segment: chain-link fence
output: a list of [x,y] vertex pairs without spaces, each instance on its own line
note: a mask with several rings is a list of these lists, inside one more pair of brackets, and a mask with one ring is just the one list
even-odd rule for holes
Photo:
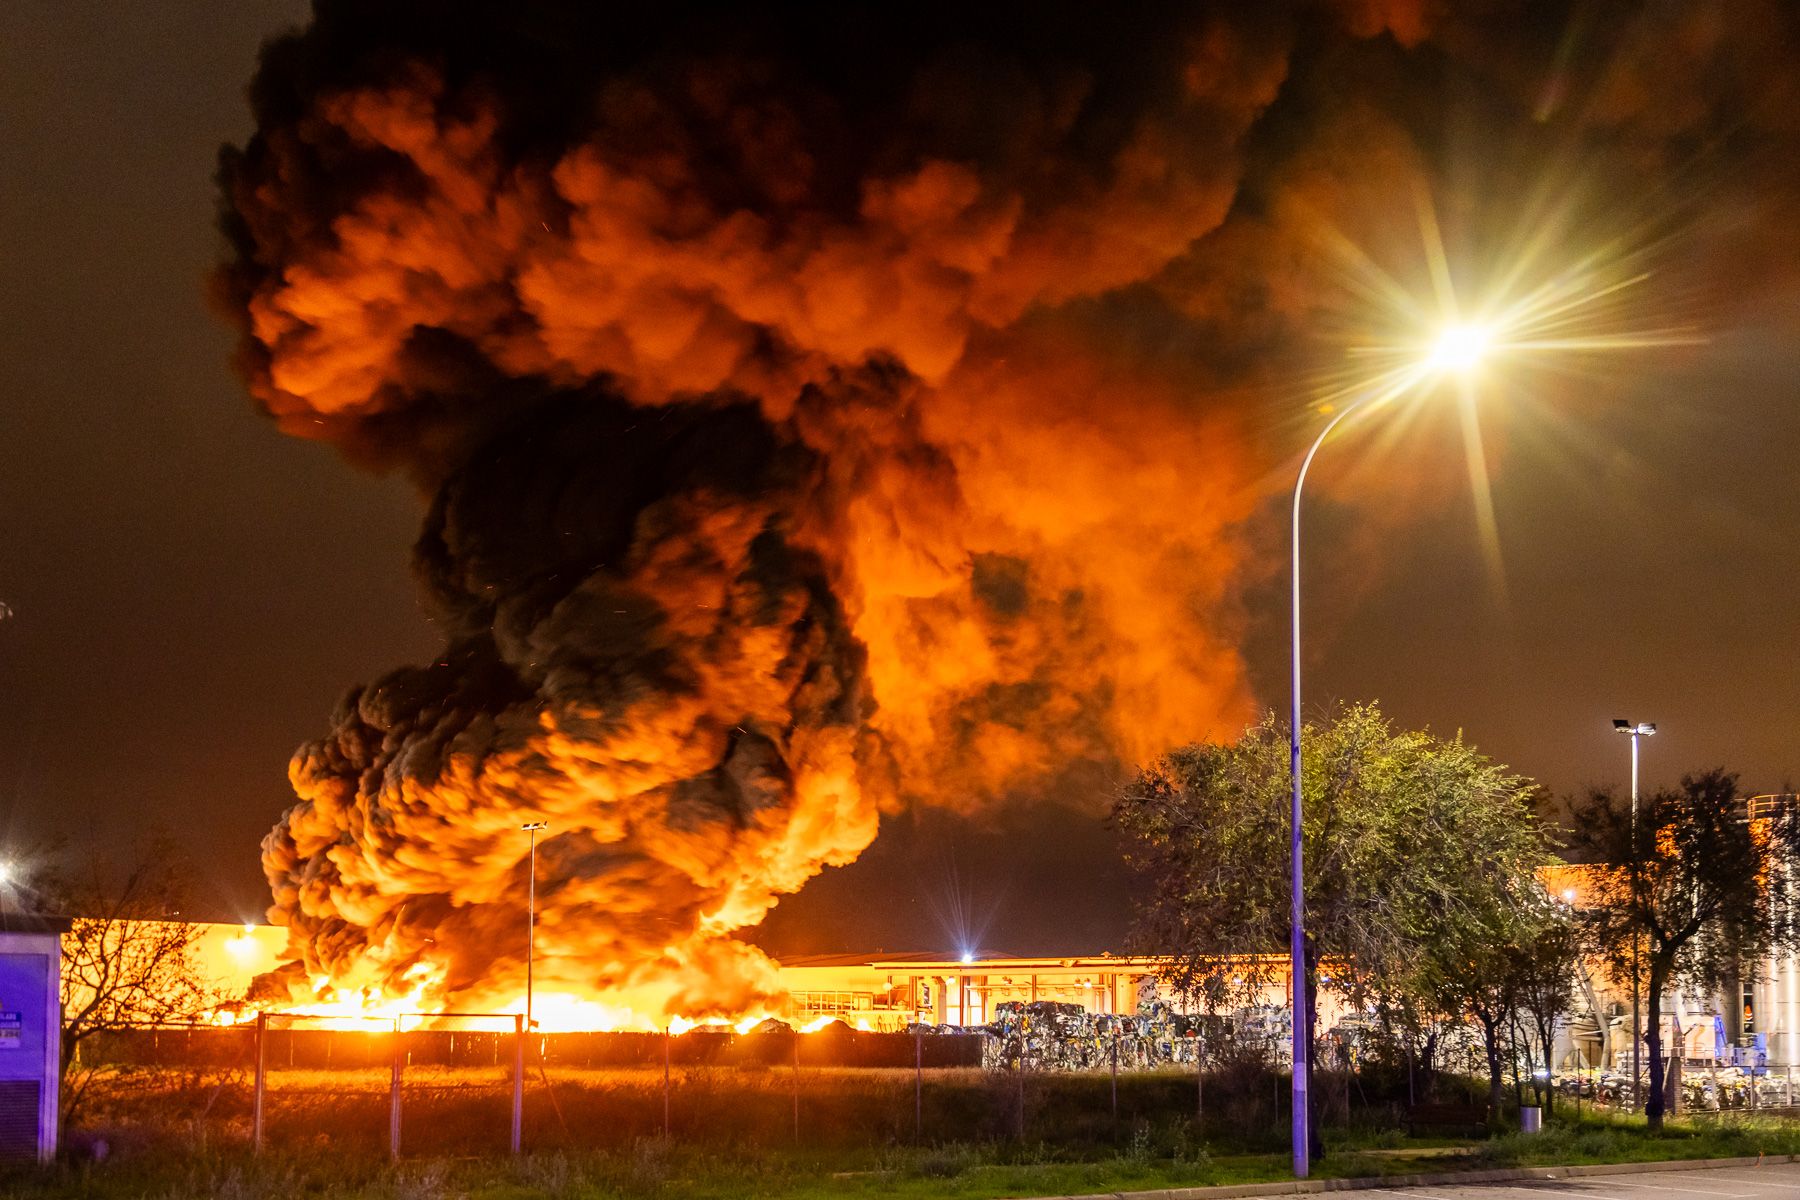
[[[1671,1066],[1664,1095],[1672,1115],[1700,1115],[1736,1112],[1773,1115],[1800,1115],[1800,1074],[1793,1066],[1743,1067],[1702,1060]],[[1553,1079],[1554,1088],[1568,1103],[1610,1110],[1633,1111],[1641,1107],[1644,1087],[1636,1086],[1629,1071],[1589,1069],[1557,1072]]]
[[[75,1136],[105,1139],[169,1137],[395,1156],[622,1147],[648,1139],[700,1145],[802,1146],[822,1149],[992,1140],[1106,1142],[1151,1125],[1251,1140],[1285,1130],[1286,1073],[1258,1023],[1180,1018],[1154,1011],[1130,1017],[1084,1015],[1044,1002],[1009,1010],[981,1031],[915,1026],[903,1032],[866,1032],[835,1024],[806,1033],[774,1020],[744,1031],[704,1027],[684,1033],[527,1033],[517,1014],[421,1014],[363,1020],[268,1013],[242,1026],[149,1026],[95,1035],[82,1046]],[[1398,1126],[1415,1095],[1413,1078],[1395,1063],[1333,1051],[1313,1078],[1323,1121]]]
[[[497,1149],[500,1130],[505,1130],[505,1148],[516,1154],[521,1149],[527,1042],[522,1016],[514,1014],[440,1013],[357,1019],[367,1028],[344,1030],[344,1019],[287,1014],[259,1014],[255,1022],[251,1139],[258,1152],[268,1143],[272,1125],[285,1118],[305,1128],[329,1123],[303,1115],[318,1104],[378,1108],[385,1069],[387,1154],[398,1159],[405,1144],[408,1113],[440,1116],[453,1110],[462,1119],[454,1140],[467,1150]],[[432,1121],[418,1130],[441,1139],[446,1130]],[[409,1027],[426,1019],[435,1026],[429,1030]]]

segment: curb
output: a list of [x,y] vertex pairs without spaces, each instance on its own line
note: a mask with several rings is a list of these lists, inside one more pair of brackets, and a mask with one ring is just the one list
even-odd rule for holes
[[1234,1198],[1294,1195],[1403,1187],[1461,1185],[1573,1178],[1622,1174],[1668,1172],[1714,1168],[1749,1167],[1800,1162],[1800,1155],[1772,1155],[1746,1157],[1460,1171],[1318,1180],[1293,1180],[1256,1184],[1197,1187],[1033,1198],[1029,1200],[1230,1200]]

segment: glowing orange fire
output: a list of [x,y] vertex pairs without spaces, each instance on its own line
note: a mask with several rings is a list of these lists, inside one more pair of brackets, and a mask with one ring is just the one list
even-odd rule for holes
[[[442,996],[442,971],[417,963],[404,977],[405,987],[385,988],[375,983],[361,988],[336,987],[322,974],[311,981],[317,998],[297,1001],[229,1004],[208,1018],[214,1024],[237,1024],[255,1020],[259,1011],[302,1020],[306,1028],[378,1032],[392,1028],[408,1030],[471,1020],[482,1028],[501,1028],[495,1020],[526,1012],[524,993],[501,994],[477,1011],[459,1006],[458,1011],[482,1014],[468,1017],[446,1017]],[[793,1025],[793,1020],[780,1005],[727,1015],[667,1015],[661,1005],[666,998],[650,990],[637,997],[600,999],[554,988],[534,991],[531,1005],[533,1024],[540,1032],[667,1032],[678,1036],[694,1030],[719,1029],[746,1035],[770,1019]],[[274,925],[206,926],[192,950],[201,973],[218,992],[240,995],[258,976],[280,962],[287,939],[287,931]],[[868,1017],[813,1016],[797,1027],[800,1033],[815,1033],[840,1020],[861,1032],[875,1029]]]

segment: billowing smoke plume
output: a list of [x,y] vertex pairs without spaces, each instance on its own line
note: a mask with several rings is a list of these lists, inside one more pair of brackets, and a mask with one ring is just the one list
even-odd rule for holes
[[[1390,61],[1434,34],[1432,4],[1067,6],[564,5],[318,0],[313,25],[268,47],[252,93],[258,132],[224,160],[225,224],[235,255],[220,275],[253,394],[288,434],[331,442],[357,463],[408,472],[431,498],[416,565],[447,638],[442,657],[350,693],[331,733],[295,756],[296,805],[265,841],[264,862],[300,977],[339,989],[428,987],[430,1000],[498,1001],[519,990],[526,820],[547,819],[538,875],[544,980],[660,1015],[743,1009],[772,987],[766,959],[728,936],[875,837],[880,812],[904,801],[977,808],[1016,792],[1071,786],[1248,715],[1235,600],[1247,554],[1242,528],[1263,493],[1262,436],[1246,422],[1260,356],[1312,303],[1295,261],[1294,198],[1356,195],[1353,140],[1388,166],[1412,155],[1335,47],[1367,45]],[[1331,136],[1298,136],[1322,112]]]

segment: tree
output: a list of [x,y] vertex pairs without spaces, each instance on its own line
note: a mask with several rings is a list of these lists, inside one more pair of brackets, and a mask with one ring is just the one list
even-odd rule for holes
[[[1421,948],[1444,939],[1471,946],[1548,853],[1528,802],[1531,786],[1457,739],[1445,741],[1423,732],[1395,732],[1373,705],[1339,706],[1324,723],[1303,728],[1306,1031],[1310,1062],[1321,962],[1330,962],[1332,986],[1355,1002],[1416,986]],[[1169,982],[1187,993],[1235,979],[1239,995],[1251,997],[1279,977],[1274,962],[1246,955],[1277,955],[1289,945],[1289,753],[1286,727],[1271,714],[1235,742],[1183,746],[1142,770],[1117,798],[1112,815],[1127,839],[1127,857],[1148,885],[1133,932],[1139,950],[1170,956]]]
[[120,873],[94,860],[78,878],[47,881],[44,897],[74,919],[64,939],[61,983],[63,1100],[65,1117],[78,1107],[90,1075],[78,1069],[80,1045],[95,1035],[142,1025],[194,1020],[227,999],[208,982],[193,953],[203,927],[174,919],[184,909],[190,890],[188,876],[165,845],[155,844],[139,855],[136,864]]
[[1453,1013],[1473,1018],[1481,1032],[1484,1060],[1489,1076],[1489,1107],[1497,1109],[1503,1104],[1505,1059],[1503,1049],[1507,1025],[1515,1010],[1515,994],[1509,973],[1516,937],[1510,921],[1495,921],[1486,929],[1448,931],[1425,942],[1411,986],[1418,994],[1437,997],[1439,1003]]
[[[1530,1065],[1529,1041],[1514,1033],[1521,1017],[1534,1027],[1548,1063],[1556,1019],[1569,1008],[1576,954],[1572,928],[1565,913],[1548,897],[1533,867],[1543,864],[1525,859],[1491,878],[1485,904],[1471,907],[1422,940],[1407,987],[1422,1005],[1473,1019],[1480,1030],[1489,1082],[1489,1106],[1498,1109],[1503,1103],[1506,1068],[1524,1048]],[[1547,857],[1547,839],[1534,828],[1528,853]]]
[[1644,1110],[1652,1130],[1662,1127],[1664,1054],[1660,1025],[1661,1001],[1668,986],[1677,979],[1716,989],[1746,962],[1800,942],[1800,929],[1795,920],[1795,884],[1800,878],[1800,810],[1792,801],[1753,815],[1738,797],[1736,775],[1718,769],[1683,777],[1679,786],[1641,798],[1634,821],[1629,800],[1598,789],[1576,806],[1566,845],[1571,856],[1588,867],[1582,916],[1595,944],[1617,977],[1629,972],[1634,944],[1642,947],[1648,972],[1646,1030],[1650,1082]]
[[1546,1115],[1554,1110],[1555,1090],[1550,1077],[1555,1065],[1552,1060],[1557,1022],[1571,1010],[1581,954],[1580,932],[1570,913],[1543,895],[1537,917],[1528,926],[1526,939],[1516,946],[1509,969],[1517,1011],[1529,1021],[1543,1057],[1544,1083],[1539,1090]]

